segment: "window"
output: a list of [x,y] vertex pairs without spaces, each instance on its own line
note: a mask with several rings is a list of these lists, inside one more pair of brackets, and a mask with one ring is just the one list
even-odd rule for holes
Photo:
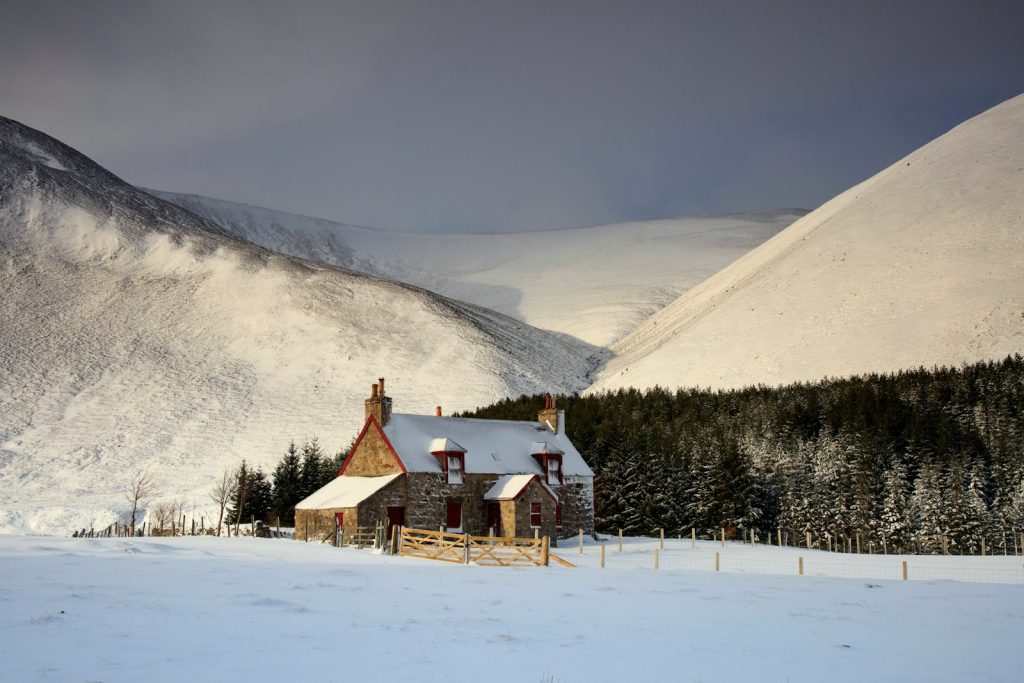
[[561,463],[561,459],[557,457],[553,457],[549,456],[546,461],[547,463],[547,484],[558,484],[562,483]]
[[463,455],[447,455],[447,482],[450,484],[463,484]]
[[563,525],[562,522],[562,507],[561,503],[556,503],[556,526],[557,530],[561,530]]
[[531,504],[530,523],[532,528],[539,528],[542,524],[542,504],[539,502],[532,502]]
[[459,502],[447,502],[447,530],[450,532],[462,532],[462,504]]

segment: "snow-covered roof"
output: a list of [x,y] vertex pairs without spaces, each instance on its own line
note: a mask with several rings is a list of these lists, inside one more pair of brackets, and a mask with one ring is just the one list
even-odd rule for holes
[[505,475],[499,478],[495,484],[485,493],[484,500],[506,500],[515,499],[526,487],[530,482],[536,478],[540,484],[544,487],[553,498],[557,501],[557,496],[552,489],[535,474],[520,474],[516,475]]
[[397,473],[388,475],[371,477],[342,475],[336,478],[297,504],[295,509],[313,509],[346,508],[354,507],[370,496],[378,491],[401,475]]
[[436,438],[431,441],[429,448],[429,452],[433,454],[441,452],[466,452],[466,449],[454,441],[447,438]]
[[564,455],[564,452],[556,447],[545,441],[540,441],[532,443],[531,449],[532,447],[531,454],[553,454]]
[[393,413],[383,431],[409,472],[442,472],[438,458],[431,455],[435,441],[445,439],[460,444],[465,453],[465,469],[466,473],[508,474],[543,473],[540,465],[533,456],[535,444],[542,443],[548,448],[547,453],[562,453],[562,469],[565,476],[593,476],[593,472],[563,431],[554,433],[541,422],[442,417]]

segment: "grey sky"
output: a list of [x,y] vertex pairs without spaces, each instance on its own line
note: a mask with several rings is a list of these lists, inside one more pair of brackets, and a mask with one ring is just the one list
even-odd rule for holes
[[0,24],[0,113],[59,137],[132,183],[167,190],[197,193],[359,224],[404,230],[477,231],[549,228],[688,214],[793,206],[812,208],[976,113],[1024,91],[1024,1],[986,2],[486,2],[235,3],[231,2],[35,2],[4,2]]

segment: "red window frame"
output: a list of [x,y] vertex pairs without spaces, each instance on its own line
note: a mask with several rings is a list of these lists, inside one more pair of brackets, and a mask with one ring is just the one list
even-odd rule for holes
[[463,521],[462,512],[462,502],[449,501],[446,506],[446,527],[448,531],[458,532],[462,530]]
[[542,502],[530,502],[530,520],[531,528],[538,528],[542,526]]
[[[545,468],[545,479],[548,484],[562,484],[564,479],[563,476],[563,463],[561,455],[547,455],[544,462]],[[552,479],[550,466],[551,462],[557,462],[557,481]]]
[[[465,480],[465,456],[461,453],[447,453],[443,454],[445,474],[447,483],[453,485],[461,485]],[[451,468],[449,466],[451,458],[458,462],[459,481],[453,481]]]

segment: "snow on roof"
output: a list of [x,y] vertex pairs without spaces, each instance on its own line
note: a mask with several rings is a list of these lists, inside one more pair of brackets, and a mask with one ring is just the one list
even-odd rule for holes
[[431,454],[435,440],[444,439],[457,442],[465,453],[465,472],[470,473],[501,474],[543,473],[539,463],[533,457],[535,444],[542,444],[549,449],[542,452],[563,454],[562,465],[563,474],[569,476],[594,476],[592,471],[564,432],[554,433],[540,422],[535,422],[428,416],[395,413],[383,430],[409,472],[441,472],[441,466],[436,457]]
[[467,450],[451,439],[443,438],[436,438],[431,441],[429,448],[429,452],[433,454],[441,452],[461,452],[465,453]]
[[354,507],[367,498],[378,491],[401,475],[397,473],[388,475],[368,477],[343,475],[336,478],[297,504],[295,509],[313,509],[346,508]]
[[485,493],[484,500],[506,500],[515,499],[529,484],[532,480],[536,478],[540,484],[544,487],[553,498],[557,501],[558,497],[551,488],[546,485],[536,474],[520,474],[516,475],[505,475],[499,478],[495,484]]

